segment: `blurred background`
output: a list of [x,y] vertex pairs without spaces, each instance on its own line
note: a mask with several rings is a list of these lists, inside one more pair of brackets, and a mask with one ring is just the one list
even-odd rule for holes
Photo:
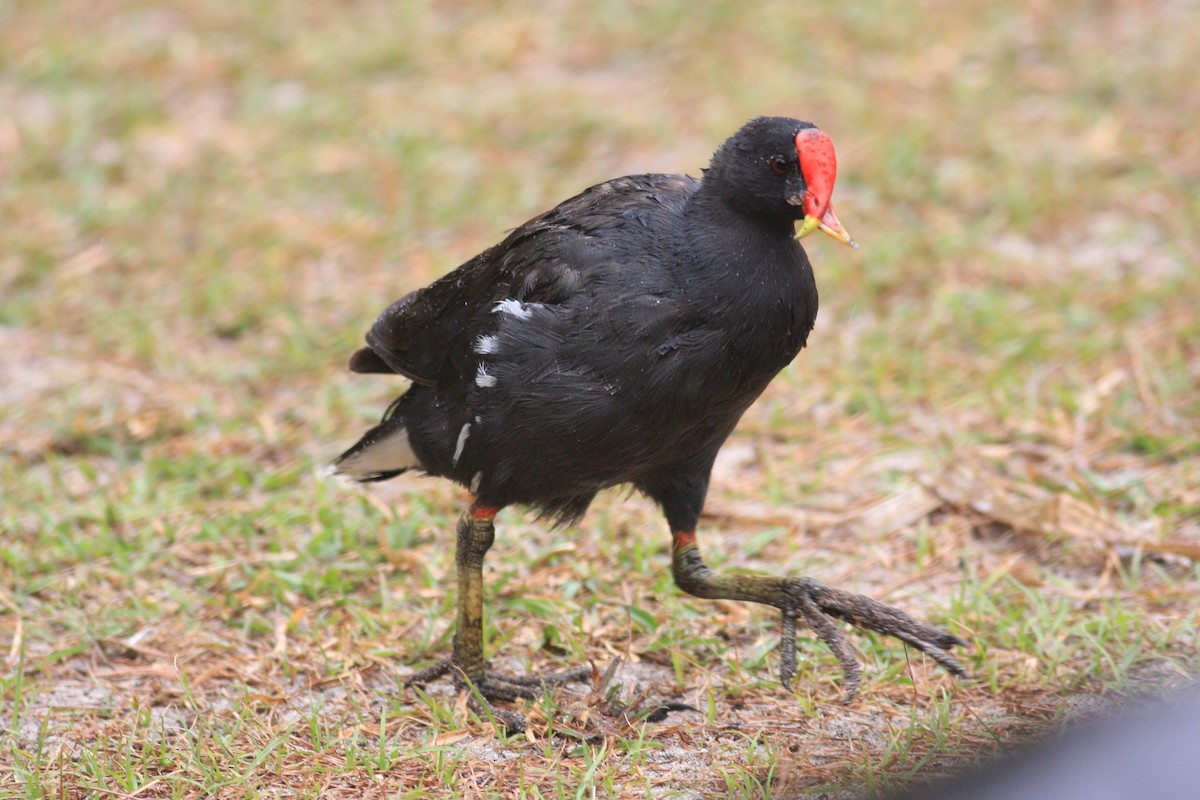
[[[976,641],[977,698],[991,726],[1064,714],[1066,696],[1184,675],[1194,653],[1200,523],[1200,189],[1200,8],[1195,0],[1053,2],[573,2],[154,2],[0,2],[0,588],[0,646],[9,656],[3,692],[11,741],[28,748],[29,725],[89,692],[118,739],[139,736],[121,705],[149,682],[179,701],[171,660],[209,669],[215,642],[262,668],[232,668],[204,689],[218,694],[280,674],[279,648],[320,676],[446,648],[451,567],[445,538],[461,497],[453,487],[407,477],[368,492],[331,484],[315,473],[372,422],[403,384],[343,371],[367,326],[389,302],[458,265],[531,216],[598,181],[634,172],[699,172],[716,146],[749,118],[768,113],[809,119],[828,132],[839,149],[838,214],[863,249],[806,239],[823,300],[810,345],[750,412],[717,468],[710,515],[714,559],[734,567],[805,570],[945,620]],[[551,531],[514,513],[510,523],[530,544],[507,553],[491,646],[594,658],[618,630],[622,649],[694,688],[696,669],[766,698],[771,631],[764,614],[721,607],[718,616],[676,595],[665,573],[666,530],[646,502],[613,496],[573,532]],[[737,756],[755,781],[765,767],[819,783],[887,772],[870,756],[795,769],[782,745],[764,762]],[[888,643],[863,644],[876,680],[932,684],[939,703],[961,691],[928,670],[914,678]],[[98,653],[149,672],[70,688]],[[807,691],[836,696],[830,664],[813,648]],[[890,690],[878,684],[860,700],[879,718]],[[945,747],[946,728],[929,722],[934,749]],[[745,643],[732,665],[726,642]]]
[[534,14],[504,4],[274,3],[5,3],[3,29],[3,319],[10,331],[44,331],[47,355],[96,356],[166,374],[188,371],[217,381],[333,368],[383,303],[455,266],[529,216],[594,182],[637,171],[699,171],[716,145],[752,115],[786,114],[816,121],[833,135],[843,164],[837,194],[864,252],[822,247],[814,255],[825,298],[814,353],[887,314],[893,321],[880,335],[905,339],[905,370],[953,358],[953,374],[939,377],[955,398],[1015,366],[1045,373],[1060,338],[1082,332],[1089,344],[1075,365],[1053,363],[1069,390],[1072,372],[1128,342],[1130,326],[1155,321],[1145,335],[1194,333],[1166,300],[1193,286],[1200,89],[1193,80],[1186,2],[1089,3],[1071,10],[1050,3],[954,4],[717,3],[700,10],[687,3],[554,3]]

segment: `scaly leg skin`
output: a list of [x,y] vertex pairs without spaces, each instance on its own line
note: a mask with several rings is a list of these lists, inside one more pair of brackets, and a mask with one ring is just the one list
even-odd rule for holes
[[796,669],[796,619],[800,619],[828,646],[840,663],[845,679],[843,702],[849,703],[857,692],[861,679],[861,669],[851,646],[832,618],[841,619],[859,628],[874,631],[899,639],[925,653],[954,675],[965,675],[964,667],[947,651],[950,647],[967,645],[958,637],[932,627],[897,609],[885,605],[865,596],[828,587],[808,578],[781,578],[764,576],[716,574],[703,563],[692,531],[675,531],[672,545],[672,568],[675,582],[685,592],[705,599],[727,599],[760,603],[780,609],[782,616],[780,680],[790,690]]
[[[500,509],[474,504],[461,516],[457,529],[456,566],[459,591],[457,625],[450,657],[414,674],[407,680],[407,684],[423,684],[449,674],[459,688],[473,689],[472,704],[478,711],[483,711],[475,697],[475,692],[486,700],[501,701],[540,697],[545,686],[591,680],[591,668],[579,668],[555,674],[541,675],[511,676],[489,671],[483,650],[483,588],[482,569],[484,558],[495,539],[494,518]],[[492,714],[513,732],[524,730],[524,719],[517,713],[492,709]]]

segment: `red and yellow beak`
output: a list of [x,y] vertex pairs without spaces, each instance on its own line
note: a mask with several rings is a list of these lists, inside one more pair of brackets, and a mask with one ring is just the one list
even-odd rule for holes
[[837,169],[836,154],[831,140],[827,134],[816,128],[806,128],[798,133],[795,140],[801,170],[807,189],[802,202],[805,215],[797,231],[797,238],[803,238],[816,230],[820,230],[841,242],[855,248],[859,247],[842,225],[834,212],[830,199],[836,179]]

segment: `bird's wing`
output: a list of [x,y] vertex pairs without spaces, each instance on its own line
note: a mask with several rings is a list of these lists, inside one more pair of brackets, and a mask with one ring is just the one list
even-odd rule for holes
[[470,320],[506,299],[551,304],[567,302],[596,271],[625,256],[607,234],[620,227],[653,226],[680,209],[698,184],[695,179],[680,175],[643,175],[621,178],[594,186],[512,231],[507,238],[426,287],[408,294],[385,309],[366,336],[367,346],[354,353],[348,367],[355,372],[399,373],[422,385],[436,386],[447,365],[458,363],[471,346]]

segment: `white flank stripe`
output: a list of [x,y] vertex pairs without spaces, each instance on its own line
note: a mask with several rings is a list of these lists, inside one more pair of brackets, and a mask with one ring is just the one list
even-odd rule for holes
[[487,373],[485,365],[479,364],[475,381],[478,386],[482,388],[489,388],[495,386],[497,378]]
[[337,473],[347,475],[359,479],[378,473],[420,466],[419,462],[411,448],[406,429],[400,428],[346,459],[336,466]]
[[493,313],[506,313],[521,319],[529,319],[532,315],[532,311],[519,301],[509,298],[499,301],[493,311]]
[[483,477],[483,471],[477,471],[471,481],[469,488],[470,492],[474,494],[477,493]]
[[484,355],[489,355],[497,353],[499,349],[499,341],[497,336],[491,335],[487,335],[478,337],[474,349],[477,354]]
[[452,464],[456,466],[461,456],[470,432],[471,424],[466,422],[461,429],[457,439],[456,446],[452,459]]

